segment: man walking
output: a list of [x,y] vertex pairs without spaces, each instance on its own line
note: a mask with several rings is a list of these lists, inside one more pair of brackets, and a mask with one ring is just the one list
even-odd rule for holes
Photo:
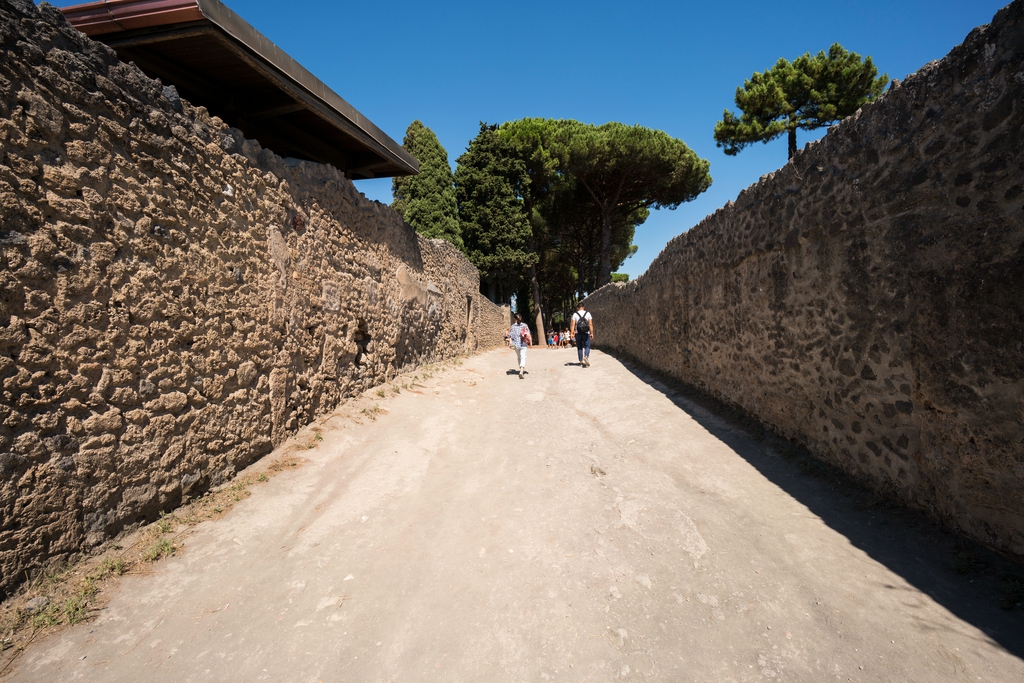
[[571,319],[571,332],[575,338],[578,355],[581,367],[589,367],[589,357],[591,341],[594,337],[594,323],[591,314],[585,310],[584,303],[581,301],[578,305],[578,309]]

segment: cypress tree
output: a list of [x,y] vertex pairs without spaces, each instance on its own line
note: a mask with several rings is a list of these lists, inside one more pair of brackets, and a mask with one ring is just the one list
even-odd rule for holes
[[444,239],[455,245],[460,251],[464,249],[461,233],[454,187],[454,177],[448,161],[447,153],[433,132],[417,119],[411,123],[406,132],[402,146],[417,159],[421,170],[418,175],[393,178],[393,202],[391,206],[419,233],[426,237]]

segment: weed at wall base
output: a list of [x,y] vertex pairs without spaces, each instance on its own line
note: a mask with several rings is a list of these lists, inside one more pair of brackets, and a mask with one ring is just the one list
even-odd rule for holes
[[147,562],[151,563],[164,558],[172,556],[178,548],[169,538],[160,538],[149,547],[143,554],[142,559]]

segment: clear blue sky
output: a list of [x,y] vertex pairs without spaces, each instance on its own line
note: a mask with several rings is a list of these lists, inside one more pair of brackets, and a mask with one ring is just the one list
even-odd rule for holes
[[[639,251],[620,268],[634,277],[643,272],[672,237],[687,230],[756,180],[787,162],[785,138],[747,149],[731,158],[716,147],[711,134],[725,107],[732,108],[734,91],[751,73],[771,66],[778,59],[826,49],[834,42],[873,59],[880,72],[899,79],[949,52],[975,27],[989,22],[1007,0],[869,0],[805,3],[731,1],[621,2],[453,2],[407,1],[343,2],[336,0],[225,0],[227,5],[292,56],[400,143],[409,123],[418,118],[436,133],[453,163],[478,130],[479,122],[498,123],[523,117],[570,118],[597,124],[612,120],[659,129],[681,139],[711,163],[712,187],[696,200],[673,211],[657,211],[635,234]],[[390,180],[357,181],[358,188],[371,198],[390,204]],[[798,143],[812,139],[804,133]]]

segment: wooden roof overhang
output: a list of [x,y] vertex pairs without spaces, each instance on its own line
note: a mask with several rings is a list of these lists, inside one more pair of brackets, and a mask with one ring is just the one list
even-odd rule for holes
[[418,163],[408,152],[301,65],[218,0],[104,0],[61,9],[71,24],[83,33],[112,47],[124,62],[132,61],[148,74],[176,87],[182,97],[207,109],[278,155],[331,164],[344,171],[350,180],[418,174]]

